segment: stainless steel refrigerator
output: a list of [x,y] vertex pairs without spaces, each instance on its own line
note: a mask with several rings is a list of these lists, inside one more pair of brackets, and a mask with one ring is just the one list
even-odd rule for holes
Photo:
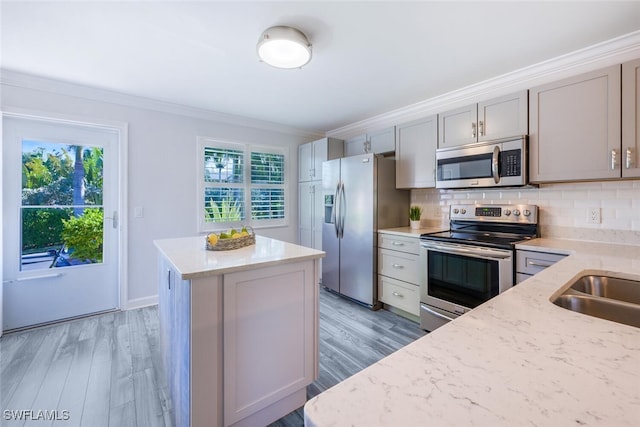
[[322,285],[331,290],[375,309],[379,308],[377,285],[377,230],[408,225],[408,217],[410,196],[408,190],[396,190],[395,185],[395,160],[372,154],[364,154],[323,162],[323,194],[324,208],[322,238],[323,250],[327,253],[322,263]]

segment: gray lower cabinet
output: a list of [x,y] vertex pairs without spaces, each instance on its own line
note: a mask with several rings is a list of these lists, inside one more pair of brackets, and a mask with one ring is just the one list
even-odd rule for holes
[[522,250],[518,249],[516,252],[516,283],[519,283],[552,265],[568,255],[563,254]]
[[378,299],[386,305],[400,310],[416,317],[411,319],[416,320],[420,313],[420,300],[418,279],[420,266],[419,259],[419,237],[407,237],[389,233],[379,232],[378,237]]

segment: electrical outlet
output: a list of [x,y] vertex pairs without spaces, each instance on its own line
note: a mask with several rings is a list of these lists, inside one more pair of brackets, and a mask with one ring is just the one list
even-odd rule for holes
[[601,224],[601,208],[590,208],[588,211],[588,215],[587,222],[591,224]]

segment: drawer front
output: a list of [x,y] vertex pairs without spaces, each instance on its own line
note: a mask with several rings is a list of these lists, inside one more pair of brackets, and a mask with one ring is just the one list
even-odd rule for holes
[[410,284],[382,276],[378,276],[378,288],[379,300],[389,305],[405,311],[414,315],[419,316],[420,312],[419,291],[419,287],[415,285]]
[[411,238],[413,237],[407,237],[391,234],[379,233],[378,238],[378,247],[381,248],[388,249],[410,253],[418,255],[420,248],[420,242],[419,237]]
[[552,265],[566,256],[562,254],[557,254],[537,252],[533,251],[517,250],[516,257],[517,273],[523,273],[532,275],[537,273]]
[[384,249],[379,249],[378,255],[379,269],[378,273],[385,276],[404,281],[417,285],[418,281],[419,256],[417,255]]

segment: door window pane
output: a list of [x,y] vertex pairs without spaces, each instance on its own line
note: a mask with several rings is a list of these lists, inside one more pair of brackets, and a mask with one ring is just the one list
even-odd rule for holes
[[67,145],[57,143],[28,140],[23,140],[22,145],[21,243],[21,270],[28,270],[63,267],[82,264],[103,262],[103,148],[89,146]]

